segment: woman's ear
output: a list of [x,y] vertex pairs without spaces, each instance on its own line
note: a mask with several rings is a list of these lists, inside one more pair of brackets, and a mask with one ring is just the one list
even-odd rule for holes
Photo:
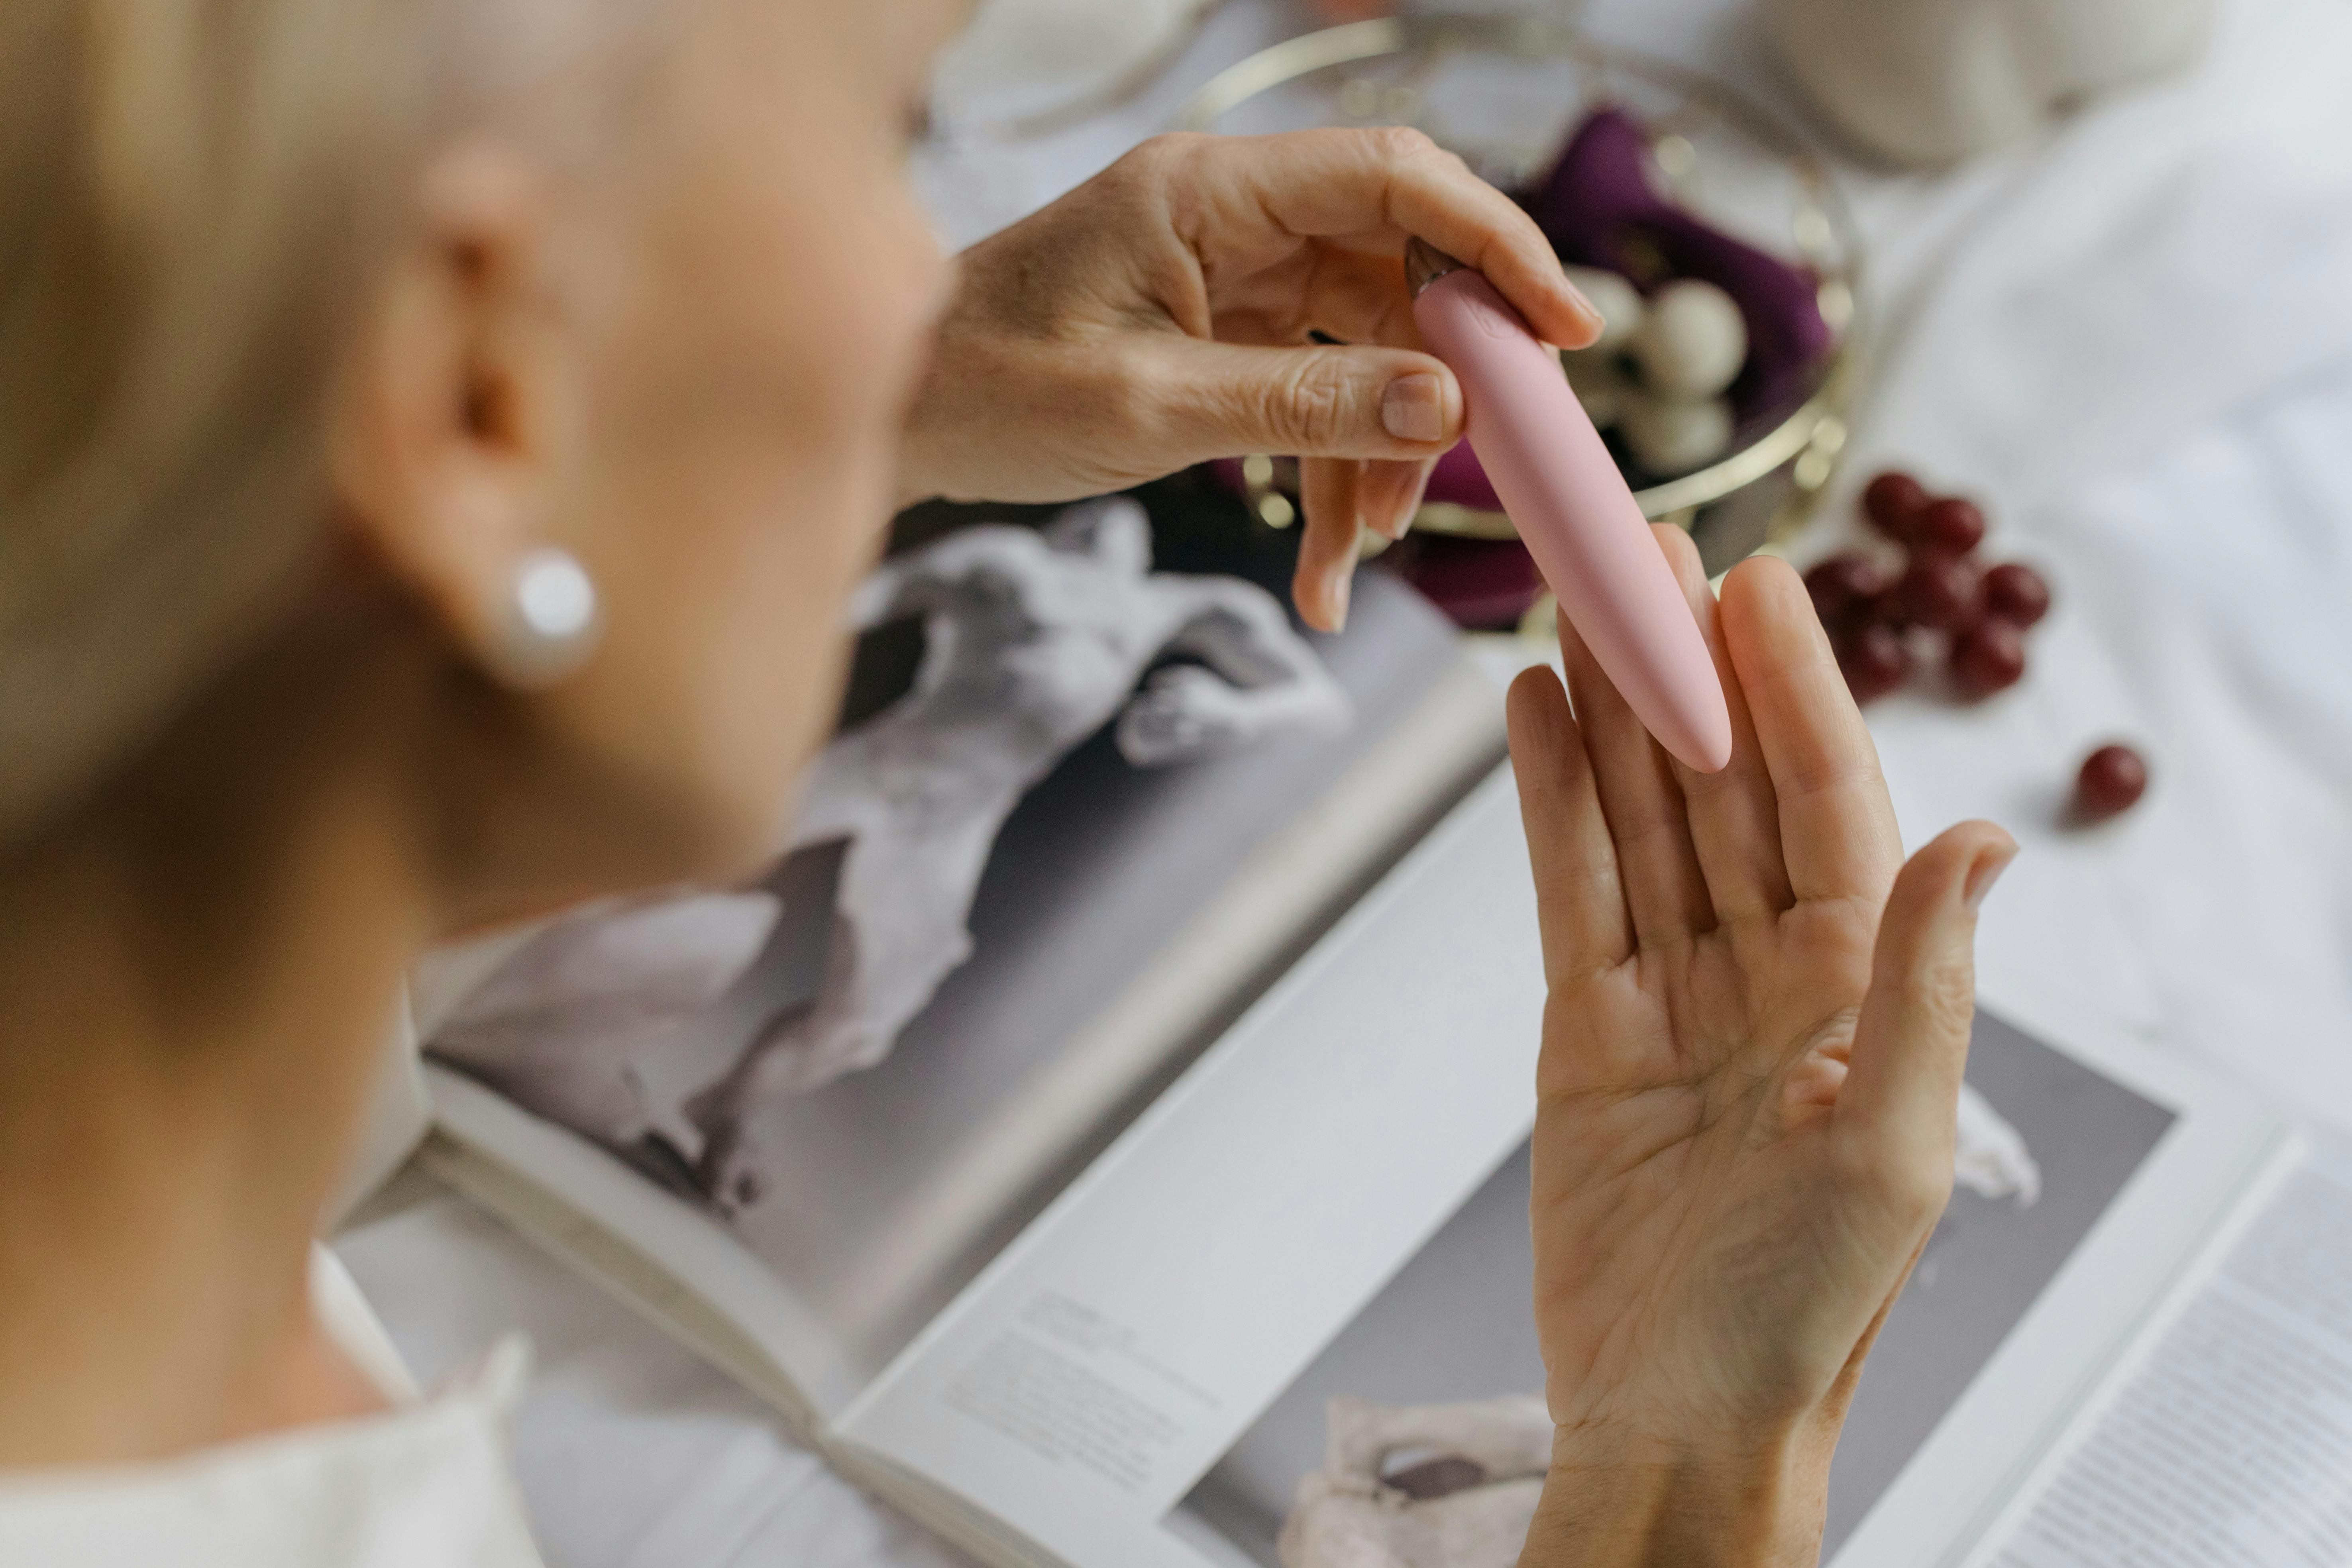
[[551,536],[552,501],[576,457],[582,358],[577,317],[567,311],[545,264],[552,217],[544,183],[518,153],[478,142],[439,153],[424,172],[413,238],[398,248],[373,293],[354,342],[329,431],[334,484],[346,524],[367,552],[426,604],[458,647],[492,676],[500,674],[517,582],[529,561],[569,542]]

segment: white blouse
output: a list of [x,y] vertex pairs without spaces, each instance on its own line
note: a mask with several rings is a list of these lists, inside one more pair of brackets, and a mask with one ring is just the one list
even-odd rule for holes
[[120,1568],[126,1564],[168,1563],[180,1568],[542,1568],[509,1466],[506,1420],[528,1374],[529,1352],[520,1337],[502,1342],[475,1372],[428,1399],[421,1397],[383,1330],[339,1262],[323,1248],[313,1249],[310,1289],[322,1325],[395,1405],[381,1415],[243,1440],[154,1465],[0,1476],[0,1568]]

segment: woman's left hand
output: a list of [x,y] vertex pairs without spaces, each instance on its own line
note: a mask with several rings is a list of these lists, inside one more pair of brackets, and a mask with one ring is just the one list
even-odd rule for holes
[[1421,350],[1401,267],[1406,238],[1416,236],[1482,271],[1547,342],[1577,348],[1598,334],[1600,318],[1565,279],[1548,240],[1514,203],[1417,132],[1326,130],[1255,138],[1169,135],[1145,143],[1068,195],[969,250],[907,430],[899,497],[1052,501],[1115,490],[1205,459],[1258,452],[1300,456],[1305,521],[1295,593],[1302,615],[1326,630],[1341,624],[1362,528],[1398,537],[1415,511],[1432,464],[1462,434],[1463,394],[1447,368]]
[[1973,1021],[1975,911],[2017,847],[1988,822],[1952,827],[1906,863],[1874,745],[1801,582],[1785,562],[1755,558],[1731,570],[1717,601],[1688,536],[1665,524],[1654,531],[1715,658],[1736,735],[1730,765],[1701,775],[1666,755],[1564,618],[1560,639],[1567,685],[1539,668],[1513,685],[1508,711],[1549,981],[1531,1156],[1536,1322],[1559,1436],[1522,1565],[1813,1564],[1819,1557],[1830,1458],[1873,1341],[1942,1212],[1952,1184],[1956,1113]]

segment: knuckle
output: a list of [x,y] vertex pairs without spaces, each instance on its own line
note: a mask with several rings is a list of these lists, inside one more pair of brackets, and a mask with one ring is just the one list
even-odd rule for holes
[[1931,1049],[1933,1041],[1965,1038],[1972,1022],[1975,1005],[1973,964],[1966,955],[1939,954],[1930,959],[1914,976],[1911,1001],[1916,1027],[1927,1038],[1920,1043]]
[[1381,127],[1369,132],[1378,152],[1385,161],[1396,163],[1414,162],[1434,154],[1442,155],[1437,144],[1423,132],[1412,126]]
[[1267,409],[1267,424],[1297,443],[1302,454],[1318,452],[1334,446],[1347,431],[1348,401],[1344,383],[1328,361],[1317,356],[1301,356],[1301,361],[1276,381],[1270,389],[1272,406]]
[[1138,184],[1155,184],[1166,181],[1176,169],[1194,157],[1206,136],[1198,132],[1172,132],[1156,135],[1137,145],[1112,165],[1111,172]]

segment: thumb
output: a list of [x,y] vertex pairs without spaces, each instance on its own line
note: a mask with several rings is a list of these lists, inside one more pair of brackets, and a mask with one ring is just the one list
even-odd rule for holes
[[1868,988],[1835,1114],[1842,1135],[1853,1141],[1863,1166],[1894,1184],[1889,1195],[1918,1197],[1937,1210],[1949,1184],[1958,1100],[1974,1014],[1974,944],[1978,906],[2018,850],[2007,832],[1979,820],[1951,827],[1912,858],[1898,875],[1881,918]]
[[1460,385],[1444,364],[1426,353],[1373,345],[1252,346],[1175,338],[1158,345],[1160,361],[1150,377],[1159,395],[1155,399],[1178,441],[1205,458],[1260,452],[1304,457],[1413,459],[1433,458],[1460,437],[1464,423]]

